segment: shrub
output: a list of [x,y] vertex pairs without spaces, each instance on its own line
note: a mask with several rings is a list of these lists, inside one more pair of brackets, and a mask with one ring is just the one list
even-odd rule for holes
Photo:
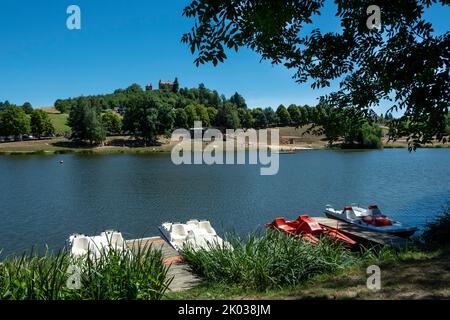
[[442,213],[432,221],[425,226],[425,229],[421,237],[426,246],[430,248],[436,248],[450,245],[450,204],[448,204]]

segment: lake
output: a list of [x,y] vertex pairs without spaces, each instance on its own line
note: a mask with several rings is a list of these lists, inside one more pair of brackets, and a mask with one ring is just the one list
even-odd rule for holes
[[450,149],[423,149],[410,153],[403,148],[371,151],[302,150],[294,154],[281,154],[279,173],[273,176],[261,176],[258,165],[173,165],[169,154],[141,155],[54,155],[0,156],[0,248],[4,249],[1,257],[47,243],[51,249],[61,249],[66,238],[73,233],[96,234],[106,229],[119,229],[127,239],[159,235],[157,226],[164,221],[184,221],[190,218],[208,218],[219,232],[234,230],[242,234],[255,230],[276,217],[296,218],[300,213],[320,217],[326,204],[332,204],[338,207],[354,202],[364,205],[375,203],[388,215],[408,224],[421,226],[442,211],[443,206],[450,200]]

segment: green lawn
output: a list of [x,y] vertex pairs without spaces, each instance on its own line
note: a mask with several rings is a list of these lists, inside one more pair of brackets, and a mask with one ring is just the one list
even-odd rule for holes
[[56,134],[61,134],[65,132],[69,132],[71,130],[70,129],[67,124],[67,122],[68,114],[60,114],[54,113],[50,113],[48,114],[55,128]]

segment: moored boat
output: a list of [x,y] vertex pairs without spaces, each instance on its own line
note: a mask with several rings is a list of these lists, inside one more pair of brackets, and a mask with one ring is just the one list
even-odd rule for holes
[[306,215],[300,215],[296,220],[287,221],[281,217],[274,219],[270,224],[266,224],[266,228],[275,229],[288,235],[314,244],[318,244],[320,240],[320,237],[325,236],[342,242],[349,245],[354,245],[357,243],[336,229],[324,226],[320,224],[314,219]]
[[231,246],[228,242],[224,241],[216,232],[209,221],[203,220],[192,219],[184,223],[176,223],[166,222],[161,225],[159,229],[163,235],[176,251],[181,251],[185,246],[189,246],[195,250],[201,249],[208,250],[215,246]]
[[385,233],[407,238],[413,235],[418,229],[415,227],[405,225],[398,221],[396,221],[383,214],[380,210],[377,205],[370,205],[367,209],[357,206],[347,206],[342,210],[337,210],[327,204],[325,211],[326,217],[336,219],[360,226],[361,227],[373,231]]
[[83,234],[74,234],[70,236],[67,242],[69,251],[72,257],[86,257],[88,256],[93,259],[98,259],[103,252],[110,250],[117,250],[121,251],[126,249],[126,244],[122,235],[120,232],[112,230],[107,230],[96,236],[87,236]]

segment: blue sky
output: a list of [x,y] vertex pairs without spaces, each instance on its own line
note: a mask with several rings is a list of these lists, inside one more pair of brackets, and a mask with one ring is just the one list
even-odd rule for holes
[[[216,67],[205,65],[197,68],[193,63],[194,57],[187,46],[180,41],[182,34],[190,30],[193,21],[181,16],[182,10],[189,1],[119,0],[112,1],[100,0],[46,0],[34,1],[2,0],[0,4],[0,101],[6,100],[19,104],[29,100],[36,107],[51,106],[56,99],[83,95],[107,93],[134,83],[156,85],[160,79],[171,80],[178,76],[182,87],[193,87],[201,83],[228,96],[237,91],[245,97],[250,107],[287,105],[291,103],[312,105],[317,102],[317,98],[328,90],[312,90],[308,84],[296,84],[291,77],[293,72],[281,66],[273,66],[268,62],[261,62],[258,55],[245,49],[230,55],[226,62]],[[447,31],[450,14],[450,9],[434,6],[427,14],[433,23],[438,34]],[[81,7],[82,30],[69,31],[66,27],[66,8],[73,3]],[[340,26],[334,16],[334,5],[330,4],[322,16],[314,21],[326,31],[335,30]]]

